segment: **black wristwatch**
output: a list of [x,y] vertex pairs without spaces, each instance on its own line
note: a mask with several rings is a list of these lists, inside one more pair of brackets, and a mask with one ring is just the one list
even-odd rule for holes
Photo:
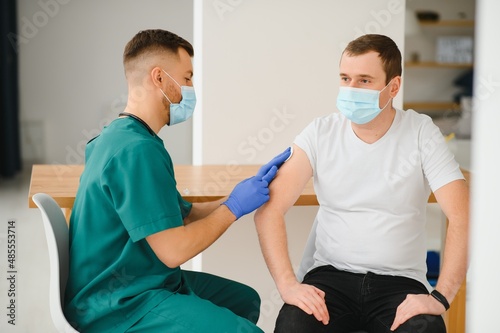
[[429,294],[433,297],[445,307],[445,310],[447,310],[451,307],[450,306],[447,300],[441,293],[436,290],[434,290]]

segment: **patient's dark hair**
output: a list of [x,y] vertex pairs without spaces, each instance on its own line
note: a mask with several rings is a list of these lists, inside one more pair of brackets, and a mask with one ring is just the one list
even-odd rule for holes
[[177,55],[179,48],[183,48],[192,58],[194,55],[194,51],[192,46],[188,41],[169,31],[158,29],[154,29],[152,30],[144,30],[137,33],[127,44],[124,50],[123,61],[125,68],[130,61],[135,59],[144,54],[165,51]]
[[388,84],[391,79],[402,74],[402,60],[401,53],[394,41],[390,38],[386,36],[377,34],[368,34],[357,38],[348,44],[343,52],[350,56],[356,56],[368,53],[368,52],[373,51],[377,52],[382,61],[383,67],[386,74],[386,84]]

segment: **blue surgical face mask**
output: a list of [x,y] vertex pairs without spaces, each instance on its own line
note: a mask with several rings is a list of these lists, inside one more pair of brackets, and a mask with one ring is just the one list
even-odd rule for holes
[[361,88],[345,87],[340,87],[337,99],[337,108],[343,115],[354,123],[359,124],[365,124],[371,121],[389,104],[392,99],[389,99],[385,106],[383,108],[379,108],[380,102],[379,103],[380,93],[390,84],[387,84],[381,91]]
[[171,126],[185,121],[192,117],[195,108],[196,102],[196,96],[194,88],[190,86],[180,86],[175,79],[163,70],[163,72],[167,75],[180,87],[182,99],[179,103],[173,103],[164,92],[160,89],[165,98],[169,101],[170,105],[170,120],[168,125]]

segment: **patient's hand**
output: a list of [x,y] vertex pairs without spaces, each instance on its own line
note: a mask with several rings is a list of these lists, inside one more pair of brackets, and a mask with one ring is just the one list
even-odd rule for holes
[[393,324],[391,327],[391,331],[395,331],[398,327],[409,319],[417,315],[422,314],[426,314],[439,315],[443,314],[446,310],[443,305],[436,300],[432,296],[425,294],[415,295],[410,293],[403,302],[398,306]]
[[329,323],[329,313],[325,301],[325,292],[312,285],[302,284],[295,280],[280,288],[280,293],[282,298],[285,303],[296,306],[308,314],[313,316],[319,321],[326,325]]

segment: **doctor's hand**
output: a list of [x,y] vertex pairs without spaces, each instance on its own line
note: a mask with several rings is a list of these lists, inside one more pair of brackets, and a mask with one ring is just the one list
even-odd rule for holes
[[256,177],[261,177],[269,172],[270,169],[274,166],[278,169],[282,166],[285,161],[290,158],[293,152],[292,153],[291,147],[288,147],[287,149],[275,157],[269,162],[261,167],[258,172],[257,171]]
[[269,191],[268,186],[274,178],[279,168],[291,154],[291,149],[287,148],[285,151],[274,158],[268,163],[261,167],[255,176],[244,180],[235,186],[228,198],[223,204],[226,205],[233,214],[238,219],[242,216],[251,212],[258,208],[269,200]]

